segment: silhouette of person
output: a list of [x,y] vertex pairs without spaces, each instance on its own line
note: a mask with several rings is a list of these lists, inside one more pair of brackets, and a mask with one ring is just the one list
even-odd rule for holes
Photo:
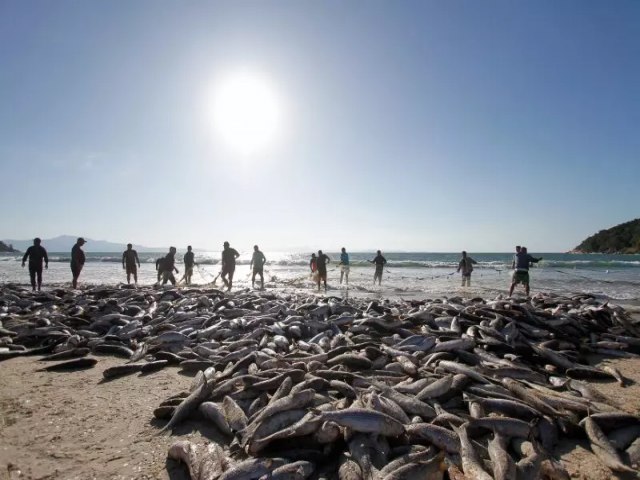
[[349,256],[344,247],[341,249],[340,262],[341,269],[340,282],[341,285],[344,277],[345,278],[345,282],[348,286],[348,279],[350,267],[349,262]]
[[332,260],[326,255],[320,249],[318,252],[316,263],[317,261],[318,279],[317,281],[318,285],[318,290],[320,290],[320,282],[323,280],[325,292],[327,289],[327,264]]
[[77,287],[77,282],[86,260],[85,254],[81,247],[87,242],[82,237],[78,237],[76,244],[72,247],[71,254],[71,260],[70,265],[73,277],[72,282],[72,286],[75,290]]
[[[230,291],[232,287],[232,282],[236,264],[236,259],[240,256],[238,252],[234,249],[229,247],[229,242],[225,241],[223,245],[224,247],[222,254],[222,268],[221,277],[228,291]],[[226,278],[228,274],[228,279]]]
[[134,278],[134,282],[137,286],[137,270],[140,266],[140,262],[138,256],[137,251],[132,248],[132,243],[127,244],[127,250],[123,251],[122,261],[123,269],[126,269],[127,284],[130,284],[130,278],[132,274]]
[[462,271],[462,287],[470,286],[471,274],[473,270],[473,264],[477,264],[477,261],[468,256],[466,251],[462,251],[462,258],[459,263],[457,271],[458,272]]
[[22,259],[22,266],[24,269],[27,258],[29,258],[29,269],[30,281],[34,292],[36,289],[36,276],[37,278],[37,290],[40,291],[42,283],[43,261],[44,261],[46,270],[48,267],[48,257],[46,249],[41,246],[41,239],[36,237],[33,241],[33,245],[27,249]]
[[162,285],[165,285],[169,280],[172,285],[176,286],[176,280],[172,272],[179,273],[179,270],[175,266],[175,255],[177,251],[175,247],[170,247],[169,253],[164,257],[161,264],[162,272]]
[[514,289],[517,284],[522,283],[524,286],[526,295],[529,296],[530,290],[530,283],[529,270],[531,263],[538,263],[543,257],[535,258],[528,253],[527,248],[523,246],[518,253],[515,254],[512,264],[513,272],[512,282],[510,286],[509,295],[510,297],[513,293]]
[[382,257],[381,251],[377,249],[377,256],[372,260],[370,262],[375,264],[375,270],[374,274],[373,283],[375,284],[376,279],[378,280],[379,286],[381,285],[382,273],[383,273],[384,265],[386,265],[387,261],[383,255]]
[[263,253],[259,249],[258,245],[254,245],[254,252],[250,264],[250,268],[253,267],[252,282],[252,288],[254,287],[256,275],[260,276],[261,285],[261,289],[264,289],[264,280],[263,269],[266,262],[266,258]]
[[184,256],[183,259],[185,267],[184,278],[186,284],[189,285],[191,284],[191,280],[193,273],[193,269],[196,264],[194,258],[194,254],[192,250],[192,246],[188,246],[187,251]]

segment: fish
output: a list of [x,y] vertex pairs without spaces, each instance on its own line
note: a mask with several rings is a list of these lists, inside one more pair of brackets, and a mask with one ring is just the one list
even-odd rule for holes
[[51,372],[60,371],[64,371],[79,370],[84,369],[91,368],[97,364],[98,360],[94,358],[88,358],[80,358],[48,366],[41,369],[38,371],[47,371]]
[[373,433],[386,436],[397,437],[401,435],[405,432],[404,426],[400,422],[386,414],[372,410],[361,408],[351,408],[339,411],[330,411],[324,412],[317,410],[311,410],[326,421],[330,421],[342,426],[350,428],[355,431],[366,433]]
[[[634,438],[640,418],[621,410],[614,395],[601,396],[590,380],[616,380],[622,387],[627,381],[615,368],[591,365],[584,353],[597,352],[606,358],[640,353],[639,326],[622,310],[585,295],[567,297],[544,292],[533,297],[488,300],[458,297],[428,300],[375,300],[314,296],[302,291],[237,291],[231,294],[209,287],[127,289],[101,285],[73,292],[58,288],[45,293],[47,299],[37,301],[18,287],[2,284],[0,294],[0,358],[47,355],[53,358],[93,352],[123,360],[100,373],[106,378],[125,373],[149,373],[174,364],[195,376],[188,391],[169,391],[147,414],[167,421],[157,433],[173,431],[184,421],[215,423],[225,446],[208,443],[177,446],[174,454],[195,462],[194,475],[223,476],[242,463],[238,478],[303,478],[309,474],[319,478],[380,479],[443,474],[434,457],[444,451],[449,475],[472,477],[468,472],[510,476],[515,463],[519,477],[566,478],[566,470],[545,452],[553,451],[560,435],[578,436],[588,417],[600,429],[623,463],[640,455]],[[508,436],[511,444],[529,445],[499,473],[493,469]],[[281,457],[281,464],[266,464]]]
[[610,469],[617,472],[621,472],[632,473],[639,478],[638,471],[624,464],[616,450],[611,444],[604,433],[595,421],[590,417],[584,418],[584,428],[590,443],[591,448],[595,455]]

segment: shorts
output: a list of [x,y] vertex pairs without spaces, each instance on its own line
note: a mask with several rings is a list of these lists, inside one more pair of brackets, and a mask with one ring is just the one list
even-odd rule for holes
[[185,267],[185,270],[184,275],[187,276],[192,276],[193,274],[193,266],[187,266],[189,267]]
[[379,277],[381,277],[383,272],[383,266],[376,266],[374,276]]
[[327,271],[325,270],[319,270],[317,271],[318,275],[318,279],[321,280],[327,280]]
[[235,270],[235,265],[232,266],[226,267],[226,266],[222,268],[221,275],[223,276],[228,274],[232,276]]
[[529,272],[525,271],[515,271],[513,277],[513,284],[517,284],[521,283],[524,285],[529,285]]
[[346,273],[348,274],[350,270],[350,266],[348,265],[342,265],[341,268],[341,272]]
[[134,263],[134,265],[126,265],[126,274],[128,275],[132,275],[130,274],[136,275],[137,273],[137,267]]
[[257,268],[253,268],[253,274],[254,276],[257,275],[263,276],[263,268],[261,267]]

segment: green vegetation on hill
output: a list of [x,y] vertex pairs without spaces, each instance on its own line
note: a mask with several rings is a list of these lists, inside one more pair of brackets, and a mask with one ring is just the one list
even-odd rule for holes
[[0,241],[0,252],[18,252],[18,250],[13,249],[13,247],[11,244],[7,245],[4,242]]
[[640,253],[640,219],[636,219],[599,232],[589,237],[576,247],[574,251],[582,253],[622,253],[635,254]]

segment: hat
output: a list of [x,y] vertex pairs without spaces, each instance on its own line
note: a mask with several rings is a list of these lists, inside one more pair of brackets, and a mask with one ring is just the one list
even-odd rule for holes
[[83,237],[79,237],[78,236],[77,243],[83,242],[81,243],[86,243],[86,241]]

